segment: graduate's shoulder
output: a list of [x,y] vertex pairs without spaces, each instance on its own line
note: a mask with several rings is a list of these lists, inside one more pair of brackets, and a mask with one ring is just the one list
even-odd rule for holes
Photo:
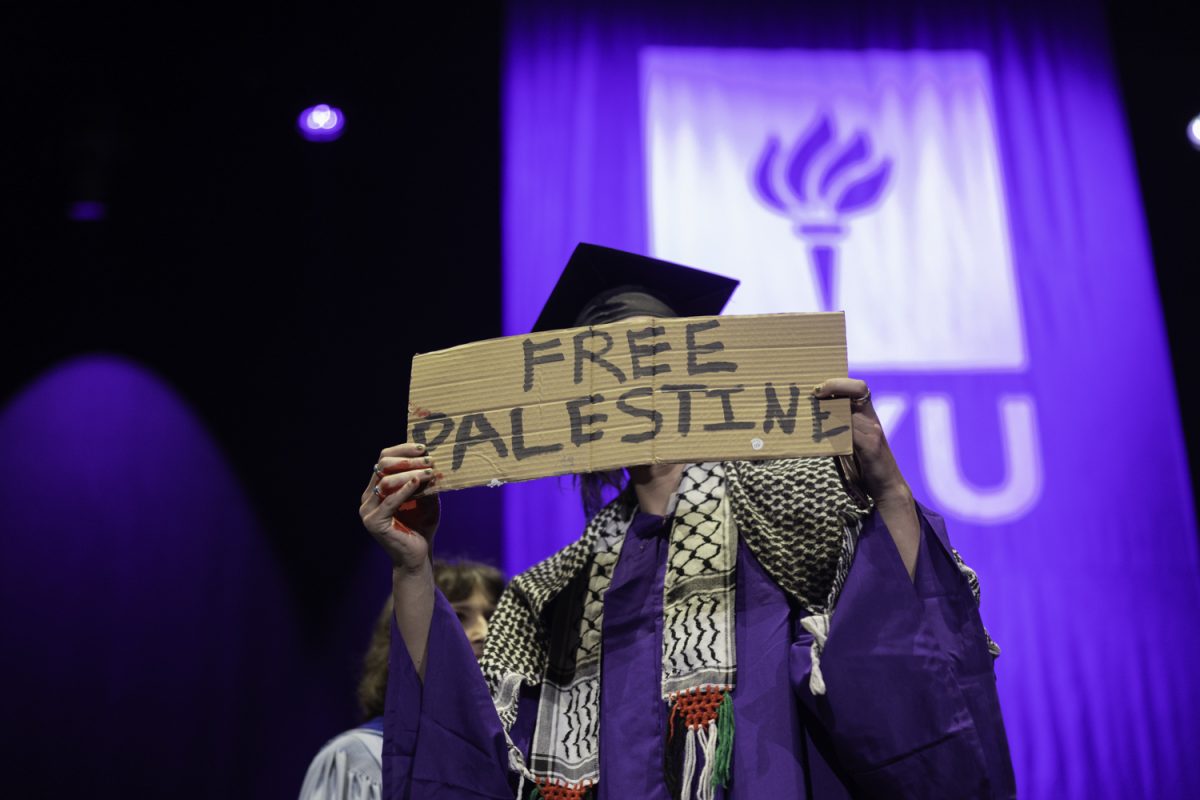
[[615,540],[623,534],[632,510],[627,498],[616,498],[593,517],[579,538],[516,575],[510,583],[508,591],[524,596],[532,607],[539,610],[563,589],[590,564],[596,549],[613,549]]
[[510,588],[529,594],[555,594],[571,580],[588,561],[592,550],[593,541],[586,533],[569,544],[517,574],[509,584]]

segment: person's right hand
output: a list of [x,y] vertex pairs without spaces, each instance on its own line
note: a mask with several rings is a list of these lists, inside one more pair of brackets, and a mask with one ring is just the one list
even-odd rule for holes
[[404,443],[383,450],[362,498],[360,516],[366,529],[387,552],[394,565],[414,573],[422,569],[429,559],[440,516],[440,505],[436,495],[424,494],[424,490],[435,480],[436,469],[424,445]]

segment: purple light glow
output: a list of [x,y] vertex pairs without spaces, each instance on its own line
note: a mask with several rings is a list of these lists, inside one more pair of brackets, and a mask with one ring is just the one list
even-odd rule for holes
[[[232,466],[187,401],[147,368],[115,355],[78,357],[48,370],[0,407],[0,507],[4,508],[5,559],[0,560],[0,639],[15,652],[39,653],[39,658],[4,658],[0,673],[6,685],[23,687],[6,698],[4,717],[34,741],[52,741],[64,716],[73,715],[72,740],[89,742],[72,762],[86,773],[111,770],[108,792],[141,797],[179,768],[179,743],[159,733],[165,707],[187,720],[187,751],[207,765],[195,791],[198,797],[263,792],[244,783],[258,766],[231,754],[251,750],[264,725],[243,698],[253,697],[275,706],[261,718],[291,729],[285,696],[307,690],[311,679],[278,675],[279,664],[301,665],[295,616],[281,569]],[[52,758],[31,751],[25,762],[57,797],[79,794],[70,771],[54,770]],[[87,452],[88,473],[64,489],[61,474],[62,453]],[[180,481],[164,463],[184,464],[188,479]],[[318,742],[323,732],[315,726],[301,735]],[[281,680],[295,680],[291,690],[274,691]],[[78,614],[77,599],[87,597],[88,613]],[[264,775],[294,766],[264,768]],[[44,511],[53,498],[55,514]]]
[[302,137],[309,141],[318,142],[334,141],[342,135],[345,123],[345,118],[341,109],[325,104],[319,104],[306,109],[299,115],[297,123],[298,129]]
[[67,213],[68,218],[77,222],[93,222],[105,220],[106,215],[106,207],[104,203],[97,201],[76,201],[68,204]]
[[1192,119],[1188,126],[1188,137],[1193,146],[1200,151],[1200,115],[1198,115]]

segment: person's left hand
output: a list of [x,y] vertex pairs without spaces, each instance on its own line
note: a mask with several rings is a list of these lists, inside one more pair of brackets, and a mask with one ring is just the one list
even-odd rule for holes
[[911,502],[911,492],[890,449],[880,422],[871,403],[869,389],[865,381],[849,378],[835,378],[826,380],[814,387],[813,394],[819,399],[845,397],[850,399],[852,432],[855,454],[861,467],[862,487],[876,503],[901,502]]

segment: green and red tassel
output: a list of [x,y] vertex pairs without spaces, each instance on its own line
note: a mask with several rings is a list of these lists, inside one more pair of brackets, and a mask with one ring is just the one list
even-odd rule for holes
[[664,755],[664,776],[672,796],[685,800],[691,797],[693,779],[700,754],[704,755],[704,763],[694,797],[698,800],[706,800],[713,797],[717,788],[727,788],[730,780],[734,732],[734,712],[730,686],[707,685],[675,694],[670,700],[668,719],[668,740]]

